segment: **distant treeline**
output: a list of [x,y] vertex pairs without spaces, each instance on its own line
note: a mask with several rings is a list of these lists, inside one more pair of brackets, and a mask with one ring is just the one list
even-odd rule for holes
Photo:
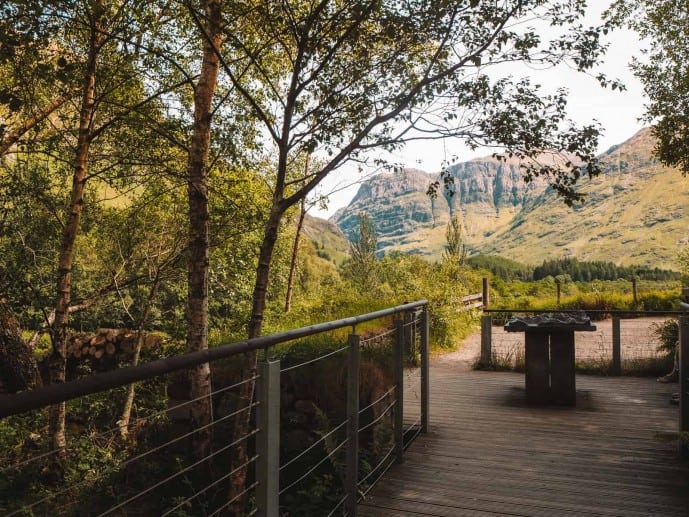
[[517,280],[540,280],[549,277],[566,276],[573,281],[611,280],[636,278],[642,280],[677,280],[681,277],[679,272],[657,268],[616,266],[613,262],[595,261],[580,261],[575,258],[563,258],[544,261],[540,266],[533,267],[495,255],[477,255],[468,258],[468,262],[473,268],[486,270],[506,281]]
[[490,271],[494,275],[506,281],[518,280],[527,281],[533,280],[533,274],[534,268],[510,259],[505,258],[497,255],[474,255],[467,258],[467,262],[473,269],[482,269]]

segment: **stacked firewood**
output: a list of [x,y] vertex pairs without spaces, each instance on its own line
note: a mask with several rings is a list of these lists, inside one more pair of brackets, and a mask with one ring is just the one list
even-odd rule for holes
[[[75,334],[70,337],[67,344],[68,356],[78,360],[91,359],[99,360],[105,358],[112,358],[120,362],[127,362],[132,360],[135,352],[138,336],[138,332],[128,329],[100,329],[94,334]],[[163,336],[144,332],[143,337],[142,349],[147,351],[161,346],[165,340]]]

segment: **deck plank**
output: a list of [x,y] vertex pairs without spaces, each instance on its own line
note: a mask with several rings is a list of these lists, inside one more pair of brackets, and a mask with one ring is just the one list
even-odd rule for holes
[[524,403],[524,376],[519,374],[454,370],[446,364],[431,367],[430,430],[415,441],[405,453],[405,464],[393,466],[359,506],[359,515],[371,517],[421,516],[456,517],[518,516],[522,517],[579,516],[652,516],[689,517],[689,465],[678,460],[675,440],[678,427],[678,408],[669,404],[670,394],[677,386],[660,384],[653,379],[577,376],[578,408],[530,407]]

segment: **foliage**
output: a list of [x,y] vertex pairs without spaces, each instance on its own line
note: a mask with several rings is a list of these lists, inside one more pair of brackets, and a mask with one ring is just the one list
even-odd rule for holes
[[561,284],[561,303],[557,305],[555,277],[549,276],[542,280],[530,282],[513,281],[505,282],[498,278],[492,280],[491,306],[495,308],[528,309],[538,310],[575,309],[605,311],[616,309],[659,311],[677,310],[679,301],[679,282],[638,281],[637,286],[637,301],[635,305],[631,282],[622,280],[585,282],[565,282]]
[[481,254],[468,256],[467,264],[473,268],[487,271],[505,281],[519,280],[524,281],[531,280],[533,275],[533,268],[510,259],[497,255],[486,255]]
[[446,242],[442,257],[443,264],[447,267],[454,270],[458,274],[459,270],[464,264],[466,260],[467,252],[462,231],[461,222],[459,216],[453,215],[447,225],[445,234]]
[[659,350],[664,351],[668,357],[673,358],[676,350],[679,337],[679,325],[677,319],[668,319],[661,323],[656,323],[652,324],[653,333],[657,336],[661,343]]
[[378,260],[376,255],[377,243],[377,239],[376,232],[371,219],[365,212],[359,215],[359,236],[351,241],[350,246],[350,258],[345,267],[346,274],[361,292],[376,288],[379,281],[378,276]]
[[686,2],[682,0],[617,0],[612,5],[607,14],[612,26],[623,29],[628,27],[636,31],[648,45],[643,51],[645,56],[633,60],[631,66],[635,74],[642,82],[647,100],[645,121],[655,124],[652,131],[657,138],[656,153],[662,162],[668,165],[678,166],[685,175],[689,170],[689,119],[686,109],[689,98],[689,84],[687,80],[686,63],[689,56],[689,40],[686,29],[689,19]]
[[569,279],[566,281],[589,282],[600,280],[611,281],[622,279],[630,280],[669,281],[680,279],[680,274],[675,271],[646,267],[631,267],[619,266],[611,262],[601,261],[586,261],[571,257],[544,260],[541,265],[533,267],[496,255],[475,255],[468,258],[468,264],[477,269],[483,269],[505,281],[528,281],[532,280],[537,281],[551,277],[555,278],[559,277]]
[[[459,136],[472,144],[500,145],[524,161],[527,182],[540,175],[570,201],[577,197],[571,186],[582,175],[598,172],[593,159],[599,129],[595,124],[578,127],[565,119],[566,93],[545,94],[525,79],[491,79],[487,70],[506,62],[524,62],[534,66],[568,65],[587,72],[601,56],[600,29],[582,27],[584,0],[477,2],[282,2],[222,3],[194,2],[8,1],[0,7],[0,234],[0,289],[27,329],[40,331],[51,328],[73,330],[143,326],[202,343],[210,325],[216,342],[244,334],[259,335],[265,312],[267,328],[279,329],[331,319],[425,297],[432,304],[431,329],[435,346],[452,347],[469,328],[472,315],[463,311],[462,296],[478,290],[478,274],[461,266],[450,276],[441,266],[399,255],[376,259],[374,229],[364,226],[350,262],[339,272],[312,249],[300,257],[298,286],[302,301],[288,318],[279,312],[289,259],[289,210],[313,191],[326,176],[351,161],[366,163],[370,149],[394,150],[418,133]],[[73,501],[87,501],[85,513],[126,495],[109,488],[122,480],[110,471],[137,453],[137,445],[94,442],[119,413],[123,393],[115,392],[69,403],[69,442],[78,452],[67,460],[62,481],[87,481]],[[12,420],[4,440],[18,440],[8,449],[29,454],[34,447],[45,450],[42,416],[30,432],[26,419]],[[143,485],[152,472],[178,469],[185,452],[175,451],[118,474]],[[164,408],[168,399],[163,381],[140,387],[136,405],[143,416]],[[545,148],[576,155],[585,165],[568,162],[557,169],[536,159]],[[39,477],[26,488],[50,491],[60,485],[60,477]],[[214,97],[215,78],[205,66],[211,61],[222,68]],[[555,33],[551,40],[542,39],[534,19]],[[311,170],[298,166],[311,153],[319,156]],[[153,442],[164,425],[146,427]],[[188,478],[174,485],[181,490]]]
[[680,271],[682,285],[689,286],[689,247],[683,247],[678,254],[677,261]]
[[637,279],[648,280],[677,280],[679,276],[675,271],[663,270],[658,268],[638,267],[621,267],[611,262],[597,261],[580,261],[572,256],[558,259],[545,260],[541,265],[536,267],[533,272],[533,280],[540,280],[548,276],[568,275],[572,280],[589,282],[595,280]]

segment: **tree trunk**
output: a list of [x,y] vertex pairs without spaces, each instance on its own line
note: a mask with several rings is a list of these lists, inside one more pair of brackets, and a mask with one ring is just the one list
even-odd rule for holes
[[[207,167],[211,132],[212,102],[216,87],[219,68],[219,53],[222,41],[221,36],[221,0],[208,0],[202,3],[205,12],[203,57],[199,79],[194,92],[194,123],[187,169],[188,183],[189,225],[188,299],[187,316],[188,320],[187,353],[208,348],[208,308],[209,238],[208,171]],[[195,401],[191,406],[191,424],[195,429],[208,425],[212,420],[210,367],[207,363],[190,370],[191,399]],[[211,433],[209,427],[193,435],[192,446],[194,457],[199,460],[208,456],[211,446]]]
[[293,247],[290,266],[285,302],[285,313],[289,313],[291,306],[294,280],[296,273],[296,267],[297,263],[300,239],[306,214],[305,198],[302,198],[300,206],[300,212]]
[[[84,200],[84,192],[87,178],[89,150],[91,141],[91,130],[95,107],[95,97],[96,75],[100,49],[104,38],[100,18],[104,10],[102,0],[98,0],[91,22],[90,33],[89,52],[85,70],[78,134],[68,218],[64,228],[58,261],[57,280],[57,292],[54,311],[55,317],[51,333],[53,347],[50,359],[50,384],[64,383],[66,375],[66,345],[68,318],[71,292],[71,279],[74,254],[74,245],[80,224]],[[65,422],[66,403],[62,403],[50,407],[49,426],[54,448],[62,450],[66,449]]]
[[[269,279],[270,267],[274,250],[278,237],[279,226],[283,213],[277,202],[274,204],[267,223],[260,251],[253,297],[251,317],[249,323],[248,335],[249,339],[261,336]],[[232,451],[232,468],[237,470],[231,481],[229,500],[237,499],[230,509],[230,515],[241,515],[244,507],[244,498],[238,495],[245,489],[246,482],[247,468],[239,468],[248,461],[246,442],[241,442],[239,446],[234,447]],[[238,415],[235,424],[233,442],[249,434],[251,411],[247,410]],[[247,408],[252,403],[254,395],[255,381],[244,383],[240,388],[238,409]],[[252,379],[256,376],[257,368],[257,351],[245,353],[243,379]]]
[[[160,269],[158,269],[149,293],[145,308],[137,326],[137,337],[133,356],[132,365],[134,366],[138,365],[139,360],[144,341],[144,328],[150,313],[150,309],[155,298],[160,281]],[[127,396],[120,420],[117,422],[122,440],[126,440],[130,434],[128,429],[135,396],[135,382],[129,385]]]
[[30,349],[22,338],[19,323],[9,307],[0,299],[0,392],[14,393],[40,386],[41,381],[36,362]]

